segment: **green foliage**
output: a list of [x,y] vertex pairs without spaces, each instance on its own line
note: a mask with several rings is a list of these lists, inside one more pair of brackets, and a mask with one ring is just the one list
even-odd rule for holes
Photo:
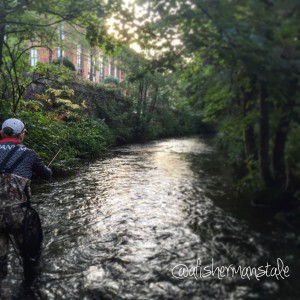
[[[1,118],[10,117],[12,112],[14,116],[20,117],[25,122],[29,132],[26,137],[26,144],[36,150],[47,163],[63,147],[58,160],[71,161],[73,157],[95,158],[101,156],[107,146],[116,142],[120,143],[164,137],[176,134],[180,135],[196,131],[199,116],[187,110],[179,112],[177,108],[180,97],[177,90],[175,76],[161,67],[161,61],[150,62],[127,48],[120,52],[121,44],[108,34],[105,19],[113,11],[119,10],[121,1],[112,1],[104,2],[100,0],[80,1],[35,0],[18,2],[5,0],[0,3],[1,18],[0,31],[0,70],[1,74],[0,93]],[[96,84],[79,79],[76,74],[74,65],[65,57],[62,62],[54,59],[53,64],[38,63],[34,68],[28,65],[29,50],[41,47],[50,49],[67,46],[57,32],[57,25],[63,22],[67,22],[73,35],[84,35],[91,46],[101,47],[108,53],[113,54],[127,75],[127,79],[120,84],[115,77],[109,77],[101,84]],[[82,40],[82,45],[87,47],[87,42]],[[74,41],[69,44],[75,46]],[[31,90],[27,89],[31,84]]]
[[80,122],[76,122],[70,123],[68,138],[69,146],[77,150],[79,157],[84,158],[98,158],[102,156],[105,151],[107,146],[114,144],[114,138],[109,128],[104,122],[86,118],[83,118]]
[[[151,27],[147,22],[134,32],[143,47],[165,50],[157,55],[164,64],[160,68],[167,67],[176,59],[176,63],[180,65],[182,94],[186,102],[194,109],[202,112],[206,120],[218,123],[221,143],[228,152],[229,161],[246,169],[249,173],[245,174],[248,182],[259,176],[262,184],[267,187],[273,185],[293,190],[298,187],[286,186],[289,176],[296,173],[286,163],[292,153],[297,157],[296,152],[300,150],[298,143],[291,144],[291,140],[295,141],[300,134],[293,124],[299,122],[299,73],[300,50],[298,33],[300,29],[299,18],[299,3],[295,0],[284,1],[220,0],[213,1],[209,0],[171,1],[156,0],[152,1],[142,0],[141,5],[146,4],[152,15]],[[138,16],[141,20],[146,18],[146,14]],[[300,160],[294,159],[294,166]]]
[[92,116],[105,122],[113,132],[118,142],[122,143],[132,141],[134,137],[133,110],[132,102],[127,98],[122,95],[121,90],[112,86],[105,84],[96,84],[89,81],[80,80],[71,84],[71,85],[75,92],[74,98],[77,103],[83,103],[84,113]]
[[236,181],[235,189],[241,194],[247,195],[250,191],[252,193],[259,190],[263,190],[264,187],[260,178],[259,173],[257,169],[257,165],[255,161],[251,161],[252,165],[256,168],[249,168],[250,171],[245,174],[240,178]]
[[34,81],[38,80],[44,82],[45,82],[46,86],[47,84],[51,85],[55,82],[58,86],[60,88],[65,85],[66,82],[76,80],[76,73],[60,65],[49,64],[37,63],[36,67],[32,68],[31,72],[30,74]]
[[67,68],[73,71],[76,71],[76,69],[74,65],[68,58],[64,57],[63,58],[62,63],[60,59],[56,59],[51,62],[55,65],[61,65],[61,64]]
[[77,104],[75,104],[71,102],[71,100],[66,99],[56,98],[55,102],[61,107],[62,107],[72,110],[79,110],[82,108]]
[[[79,115],[80,111],[82,110],[82,106],[78,104],[74,103],[69,99],[64,99],[66,98],[70,98],[74,97],[74,90],[65,85],[63,85],[60,89],[50,88],[46,90],[46,95],[49,97],[50,101],[48,101],[48,103],[50,102],[53,108],[55,108],[55,113],[61,120],[68,121],[75,121],[80,118]],[[59,98],[61,97],[66,97],[64,98]]]
[[89,42],[92,47],[98,46],[99,47],[108,54],[113,54],[118,52],[120,47],[120,44],[118,40],[113,38],[112,36],[108,34],[108,29],[106,25],[105,24],[104,20],[98,20],[100,21],[96,23],[94,22],[89,22],[89,23],[86,29],[86,38]]
[[109,84],[111,84],[118,85],[119,83],[118,79],[112,76],[108,76],[104,79],[104,83]]
[[25,44],[20,36],[17,38],[7,38],[3,46],[5,46],[2,50],[0,61],[2,63],[2,67],[0,63],[0,73],[1,77],[0,86],[0,101],[11,102],[11,111],[16,112],[20,101],[27,87],[32,83],[32,79],[28,76],[24,75],[28,72],[30,68],[28,64],[28,60],[23,54],[23,48]]
[[[80,33],[84,35],[83,29],[92,26],[96,29],[101,27],[104,23],[105,18],[108,17],[119,1],[115,1],[115,4],[105,3],[101,0],[78,1],[68,0],[59,1],[55,0],[44,1],[46,0],[18,1],[3,0],[0,4],[1,19],[0,26],[0,101],[12,102],[11,109],[13,113],[17,112],[20,101],[27,87],[34,81],[40,81],[37,77],[41,70],[41,65],[36,68],[30,68],[28,63],[29,51],[41,47],[51,49],[64,46],[62,37],[57,33],[57,25],[66,22],[75,33],[73,24],[80,28],[75,34]],[[88,37],[89,41],[97,40],[104,31],[95,30],[93,31],[89,30]],[[68,59],[64,58],[62,64],[74,71],[75,67]],[[105,48],[112,48],[113,42],[112,38],[103,36],[103,40],[107,41]],[[30,70],[34,72],[33,76],[28,76]],[[47,73],[41,72],[47,77]]]
[[60,159],[69,159],[75,153],[74,149],[70,149],[68,143],[67,139],[68,133],[68,128],[64,123],[59,123],[54,119],[48,116],[41,112],[35,112],[25,111],[20,113],[18,116],[24,123],[28,131],[26,137],[25,144],[31,148],[37,151],[44,161],[49,163],[51,159],[57,152],[61,148],[63,148],[62,152],[60,155]]
[[42,112],[44,108],[44,104],[37,100],[21,100],[20,102],[20,106],[19,108],[23,111],[40,112]]
[[73,96],[74,96],[74,90],[70,89],[68,86],[64,85],[60,88],[62,89],[48,88],[50,89],[46,90],[46,94],[52,99],[55,100],[59,97],[69,98]]
[[[177,83],[177,75],[173,72],[162,70],[158,70],[156,61],[150,61],[146,59],[141,55],[134,53],[132,50],[124,48],[117,58],[122,65],[125,75],[125,79],[119,86],[126,88],[126,96],[131,100],[132,104],[131,121],[133,125],[135,133],[135,138],[143,141],[160,137],[165,137],[173,135],[180,135],[195,132],[196,127],[194,123],[195,119],[190,111],[186,110],[181,113],[179,111],[183,107],[179,107],[178,103],[182,102]],[[200,121],[199,117],[196,121]],[[188,119],[192,120],[189,123]]]
[[242,136],[242,126],[237,126],[242,121],[238,119],[231,116],[223,120],[223,121],[219,126],[219,131],[217,137],[217,141],[220,147],[225,150],[228,156],[228,163],[238,168],[244,165],[245,156],[243,146],[244,146]]
[[287,166],[293,176],[295,176],[300,179],[300,150],[299,152],[300,146],[300,138],[299,140],[300,134],[300,127],[299,123],[296,123],[294,121],[291,127],[291,130],[287,144],[287,156],[286,156],[288,164]]
[[103,122],[91,119],[92,118],[83,118],[77,122],[58,122],[54,116],[48,115],[41,112],[32,112],[29,111],[20,113],[17,117],[23,120],[28,131],[26,135],[25,144],[29,147],[37,151],[46,163],[49,163],[59,149],[62,149],[56,161],[65,161],[66,163],[73,161],[74,157],[85,158],[98,158],[102,156],[107,146],[113,143],[113,136],[110,130]]

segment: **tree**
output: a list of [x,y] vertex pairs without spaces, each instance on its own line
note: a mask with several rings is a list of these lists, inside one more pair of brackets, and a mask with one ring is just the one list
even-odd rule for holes
[[[289,139],[291,124],[298,119],[299,91],[300,53],[299,43],[300,25],[298,21],[300,12],[300,1],[292,0],[285,1],[239,0],[172,0],[167,2],[162,0],[147,1],[139,1],[144,7],[144,12],[140,17],[140,24],[132,23],[135,28],[134,33],[142,46],[160,51],[159,61],[171,63],[180,56],[180,62],[184,64],[183,80],[186,79],[187,95],[191,100],[190,104],[205,111],[208,120],[218,121],[222,135],[232,131],[226,143],[232,158],[240,163],[242,161],[248,172],[257,170],[264,187],[276,186],[285,189],[291,188],[290,184],[295,170],[287,164],[286,146]],[[122,13],[119,19],[133,20]],[[240,150],[233,149],[232,144]]]
[[163,73],[155,71],[152,65],[152,61],[146,59],[142,55],[127,47],[124,47],[115,58],[118,62],[124,72],[124,80],[118,85],[126,91],[126,96],[133,104],[132,118],[134,125],[136,138],[141,139],[149,139],[162,134],[163,130],[167,130],[166,126],[163,125],[163,117],[174,109],[178,100],[176,90],[172,85],[174,78],[173,74],[170,72]]
[[[63,22],[67,22],[71,26],[76,26],[85,29],[92,27],[98,28],[97,35],[101,34],[105,17],[109,15],[111,10],[114,10],[118,2],[95,0],[84,1],[78,0],[65,0],[61,1],[53,0],[29,0],[19,1],[3,0],[0,4],[0,74],[1,78],[0,91],[3,100],[12,100],[13,104],[13,112],[17,108],[16,104],[18,103],[27,85],[30,84],[28,74],[29,69],[25,63],[28,58],[28,51],[33,48],[40,47],[46,47],[51,48],[52,45],[59,42],[59,38],[57,32],[57,25]],[[92,31],[87,30],[86,38],[92,43],[95,35]]]

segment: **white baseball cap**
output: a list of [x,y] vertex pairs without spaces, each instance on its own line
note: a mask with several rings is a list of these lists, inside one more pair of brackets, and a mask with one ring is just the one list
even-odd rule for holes
[[25,128],[25,126],[23,122],[19,120],[14,118],[10,118],[3,122],[2,127],[2,131],[5,128],[9,127],[10,128],[13,130],[13,134],[15,135],[19,134],[23,132]]

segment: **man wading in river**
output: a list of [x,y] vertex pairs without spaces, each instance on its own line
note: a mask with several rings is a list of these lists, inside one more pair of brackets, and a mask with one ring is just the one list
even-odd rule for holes
[[3,123],[1,134],[3,139],[0,142],[0,283],[5,277],[8,271],[7,267],[8,263],[8,251],[9,241],[11,242],[19,258],[21,257],[24,271],[25,280],[30,283],[38,273],[42,239],[43,237],[38,214],[30,207],[30,180],[33,172],[44,179],[50,179],[53,171],[44,165],[40,157],[33,151],[27,148],[22,144],[26,131],[24,124],[19,119],[8,119]]

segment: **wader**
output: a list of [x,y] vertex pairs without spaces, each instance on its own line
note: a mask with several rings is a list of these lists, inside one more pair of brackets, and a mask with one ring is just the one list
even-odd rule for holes
[[18,166],[25,157],[28,152],[24,151],[14,164],[8,168],[6,166],[9,160],[20,147],[16,146],[9,152],[0,165],[0,281],[7,275],[8,253],[9,241],[11,241],[18,256],[22,258],[25,280],[32,281],[38,274],[39,261],[43,236],[42,228],[38,214],[30,205],[30,179],[13,174],[14,169]]

